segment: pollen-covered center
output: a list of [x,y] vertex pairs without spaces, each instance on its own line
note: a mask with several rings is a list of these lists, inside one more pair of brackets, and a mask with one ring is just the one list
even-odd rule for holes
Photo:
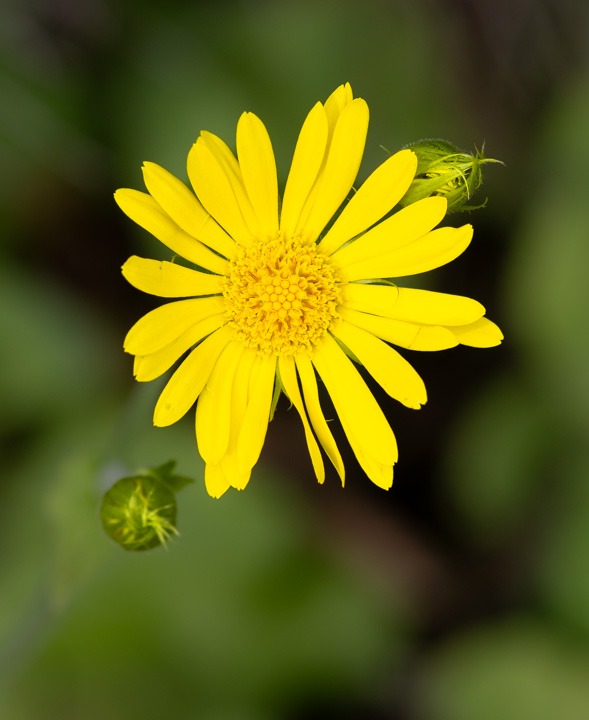
[[317,344],[336,315],[336,307],[340,299],[339,280],[327,257],[318,252],[315,244],[305,244],[297,237],[285,237],[281,234],[271,241],[256,241],[249,247],[240,249],[237,257],[232,261],[224,289],[228,315],[235,328],[238,340],[251,347],[263,352],[275,352],[279,354],[290,354]]

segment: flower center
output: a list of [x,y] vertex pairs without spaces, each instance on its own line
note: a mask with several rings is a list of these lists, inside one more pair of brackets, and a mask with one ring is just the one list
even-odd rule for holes
[[327,257],[318,252],[316,244],[304,244],[299,237],[285,237],[281,232],[277,238],[267,241],[256,241],[248,248],[241,248],[236,258],[232,261],[223,291],[227,304],[227,313],[236,330],[236,338],[248,346],[266,353],[290,354],[309,348],[320,340],[336,315],[336,307],[340,301],[339,280]]

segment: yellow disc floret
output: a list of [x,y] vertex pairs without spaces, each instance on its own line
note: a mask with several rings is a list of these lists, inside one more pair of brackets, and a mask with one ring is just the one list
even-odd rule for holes
[[320,253],[314,243],[303,243],[299,237],[285,237],[281,232],[278,237],[269,241],[255,241],[246,248],[241,248],[231,265],[223,290],[227,305],[228,316],[236,331],[236,339],[257,350],[266,353],[289,354],[306,349],[319,342],[336,315],[336,307],[340,300],[339,279],[328,258]]

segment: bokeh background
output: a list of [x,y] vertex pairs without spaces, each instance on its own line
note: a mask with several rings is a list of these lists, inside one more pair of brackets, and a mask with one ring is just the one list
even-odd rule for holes
[[[580,0],[373,0],[227,1],[4,0],[0,28],[0,716],[8,720],[101,719],[297,720],[329,717],[404,720],[580,720],[589,717],[589,201],[589,124],[588,5]],[[118,269],[130,254],[165,258],[165,249],[121,214],[111,198],[116,187],[142,188],[140,163],[155,160],[184,179],[186,153],[202,128],[232,141],[240,112],[251,109],[270,130],[283,183],[300,126],[310,107],[346,80],[372,109],[362,180],[391,151],[425,137],[443,137],[468,150],[485,142],[487,153],[506,164],[488,166],[478,199],[490,198],[486,209],[449,218],[453,224],[473,221],[476,235],[470,250],[449,266],[419,279],[420,286],[474,296],[506,333],[503,346],[485,351],[462,347],[442,353],[405,353],[427,382],[429,403],[416,413],[379,394],[400,442],[394,489],[383,493],[363,476],[349,451],[346,489],[331,471],[323,487],[314,480],[299,420],[282,400],[248,489],[213,501],[205,492],[190,416],[167,430],[151,428],[152,409],[162,383],[136,384],[120,343],[130,325],[156,302],[127,286]],[[172,459],[197,482],[178,495],[180,538],[166,550],[127,554],[104,535],[97,515],[102,494],[118,476]]]

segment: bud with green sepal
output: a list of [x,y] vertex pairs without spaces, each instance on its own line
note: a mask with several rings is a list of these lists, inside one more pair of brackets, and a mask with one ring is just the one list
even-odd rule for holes
[[400,202],[403,207],[430,196],[445,196],[448,202],[448,213],[482,208],[487,202],[477,205],[466,205],[482,183],[482,165],[486,163],[500,163],[501,161],[484,157],[484,147],[473,154],[465,153],[447,141],[436,139],[427,139],[407,146],[416,154],[418,161],[416,175],[409,189]]
[[108,535],[123,548],[130,551],[144,551],[164,544],[174,535],[179,535],[176,528],[177,506],[175,493],[194,480],[174,474],[175,461],[170,461],[159,467],[138,470],[135,475],[118,480],[104,495],[100,512],[103,528]]

